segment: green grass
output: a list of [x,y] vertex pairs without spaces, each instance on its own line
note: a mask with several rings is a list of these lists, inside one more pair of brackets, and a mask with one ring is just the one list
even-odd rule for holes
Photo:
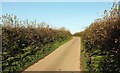
[[84,45],[82,39],[81,40],[81,57],[82,61],[81,59],[82,63],[82,67],[84,72],[85,72],[89,71],[87,67],[87,61],[86,54],[84,49]]
[[[82,63],[82,66],[84,73],[88,73],[91,69],[92,67],[92,70],[94,70],[98,72],[99,73],[101,73],[99,67],[101,64],[100,62],[103,60],[103,56],[98,55],[94,55],[88,58],[91,58],[91,64],[91,68],[90,68],[87,63],[88,62],[87,55],[86,57],[87,53],[85,52],[84,43],[82,39],[81,41],[81,48],[82,52],[81,50],[81,55],[82,61],[81,59]],[[100,52],[98,51],[94,51],[94,53]]]
[[[44,45],[41,47],[35,47],[35,45],[30,45],[30,46],[23,49],[23,53],[19,54],[18,54],[14,57],[10,57],[5,61],[3,62],[7,62],[3,64],[5,67],[6,65],[6,67],[3,72],[4,73],[5,72],[6,73],[10,72],[8,73],[13,73],[13,71],[17,71],[17,73],[20,72],[24,71],[25,69],[37,62],[41,59],[48,55],[55,50],[60,46],[65,43],[72,39],[72,37],[68,37],[67,39],[62,40],[58,40],[54,42],[48,43]],[[9,61],[14,61],[8,66],[7,67]],[[37,51],[33,52],[31,52],[35,50],[33,49],[37,49]],[[4,52],[4,53],[8,54],[5,52]]]

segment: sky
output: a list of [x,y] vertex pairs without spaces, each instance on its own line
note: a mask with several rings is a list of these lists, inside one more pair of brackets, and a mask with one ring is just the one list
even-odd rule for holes
[[[0,0],[3,2],[113,2],[115,0]],[[115,1],[120,1],[118,0],[117,0]]]
[[94,22],[95,19],[100,18],[103,14],[105,9],[106,10],[110,10],[110,7],[111,9],[113,3],[111,2],[4,2],[3,0],[2,5],[2,14],[6,14],[6,13],[10,14],[14,14],[15,15],[21,20],[29,19],[30,20],[37,20],[37,22],[43,22],[43,21],[52,26],[57,28],[61,27],[65,27],[67,29],[71,31],[71,33],[79,32],[83,30],[93,22]]

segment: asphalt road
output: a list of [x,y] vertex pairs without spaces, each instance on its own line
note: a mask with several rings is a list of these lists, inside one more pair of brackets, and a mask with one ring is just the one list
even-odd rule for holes
[[26,69],[25,71],[81,71],[80,66],[80,38],[78,37],[73,37],[73,39],[68,42],[64,44],[58,48],[53,52],[44,58],[40,60],[36,63]]

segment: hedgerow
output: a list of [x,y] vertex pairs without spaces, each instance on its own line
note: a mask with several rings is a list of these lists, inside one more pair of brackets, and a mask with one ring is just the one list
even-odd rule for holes
[[82,43],[84,47],[82,51],[83,52],[87,55],[85,56],[87,63],[87,67],[86,67],[88,71],[101,72],[101,73],[112,72],[120,72],[120,57],[119,59],[120,55],[120,10],[116,9],[118,8],[116,4],[114,2],[114,4],[110,13],[110,14],[105,10],[104,14],[105,14],[103,18],[95,20],[95,22],[93,23],[82,32],[78,34],[78,33],[74,35],[76,35],[81,36],[82,40]]
[[70,39],[71,35],[71,33],[69,31],[62,28],[60,29],[51,28],[50,26],[45,24],[44,22],[39,25],[33,21],[31,22],[27,20],[25,21],[19,21],[15,15],[7,14],[6,15],[2,15],[1,20],[2,18],[2,66],[3,72],[10,72],[17,71],[21,71],[37,60],[48,54],[52,51],[53,51],[53,48],[57,43],[61,43],[66,40]]

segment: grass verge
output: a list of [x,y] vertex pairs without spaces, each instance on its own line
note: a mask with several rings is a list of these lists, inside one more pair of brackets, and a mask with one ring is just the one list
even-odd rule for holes
[[82,70],[85,72],[89,71],[87,67],[87,60],[85,50],[84,45],[84,43],[81,37],[81,58],[82,64],[81,62],[82,66]]

